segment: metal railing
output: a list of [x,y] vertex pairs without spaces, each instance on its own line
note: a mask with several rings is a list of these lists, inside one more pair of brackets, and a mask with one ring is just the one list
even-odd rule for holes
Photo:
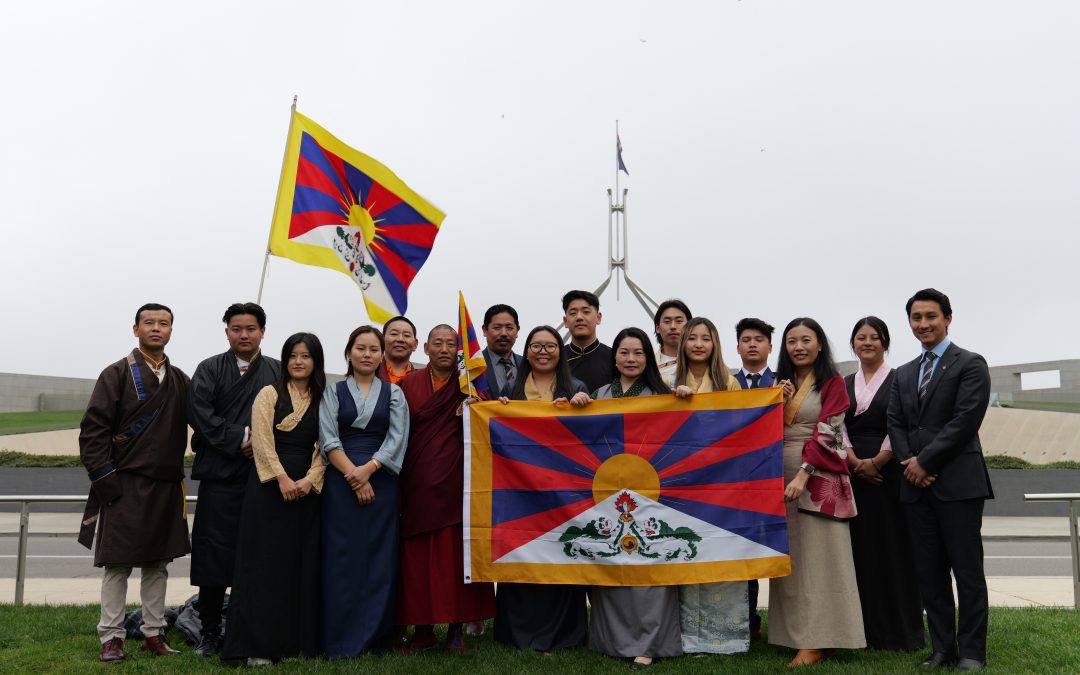
[[[30,534],[29,529],[30,512],[29,507],[31,503],[69,503],[82,504],[86,502],[86,496],[66,495],[1,495],[0,503],[16,503],[21,505],[20,511],[16,576],[15,589],[15,605],[22,605],[24,601],[24,592],[26,573],[27,547]],[[78,537],[78,531],[71,533],[40,533],[33,536],[67,537],[65,536]],[[197,496],[188,496],[185,500],[189,503],[196,503]]]
[[[15,605],[23,605],[26,570],[27,545],[30,534],[29,529],[30,503],[85,503],[87,497],[72,495],[0,495],[0,503],[16,503],[21,505],[19,522],[17,563],[15,593]],[[1024,494],[1025,502],[1067,502],[1069,510],[1070,541],[1074,599],[1074,607],[1080,610],[1080,526],[1078,526],[1078,502],[1080,502],[1080,493],[1049,493],[1045,494]],[[67,536],[76,537],[78,532],[70,533],[45,533],[36,536]],[[188,496],[185,500],[189,503],[197,503],[197,496]]]
[[1080,609],[1080,536],[1078,532],[1078,509],[1077,503],[1080,499],[1080,493],[1046,493],[1042,494],[1024,494],[1025,502],[1068,502],[1069,516],[1071,556],[1073,582],[1074,608]]

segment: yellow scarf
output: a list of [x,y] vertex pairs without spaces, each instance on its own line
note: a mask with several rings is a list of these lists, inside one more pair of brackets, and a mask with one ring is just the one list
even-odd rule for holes
[[804,380],[796,393],[790,402],[785,404],[784,420],[786,426],[791,425],[794,421],[797,414],[804,400],[812,389],[815,382],[815,377],[812,370]]
[[544,401],[551,402],[554,398],[553,394],[555,382],[553,378],[550,390],[546,392],[540,392],[533,378],[531,371],[527,376],[524,385],[524,392],[526,400],[533,401]]
[[[277,429],[287,432],[292,431],[301,422],[309,407],[310,401],[310,389],[308,396],[302,397],[294,385],[290,382],[287,386],[290,395],[290,399],[293,406],[293,411],[283,418],[276,426]],[[272,405],[276,405],[277,399],[277,393],[275,388],[273,399]]]
[[715,391],[715,386],[707,369],[699,382],[692,372],[687,371],[686,376],[686,386],[690,387],[695,393],[706,393]]

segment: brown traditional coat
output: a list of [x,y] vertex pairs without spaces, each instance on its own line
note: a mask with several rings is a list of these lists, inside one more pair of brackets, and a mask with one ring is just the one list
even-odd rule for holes
[[138,565],[181,557],[190,551],[185,505],[183,459],[187,444],[186,405],[187,375],[167,361],[164,381],[160,383],[139,352],[135,349],[130,356],[107,367],[99,376],[81,425],[80,457],[90,476],[92,486],[78,540],[89,548],[94,541],[94,565]]

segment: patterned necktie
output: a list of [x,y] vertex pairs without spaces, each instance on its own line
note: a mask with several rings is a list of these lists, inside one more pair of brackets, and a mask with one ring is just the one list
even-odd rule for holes
[[927,351],[924,356],[923,374],[919,386],[919,397],[920,399],[924,397],[927,391],[931,378],[933,370],[933,363],[937,356],[933,351]]
[[503,357],[499,359],[499,363],[503,365],[506,381],[508,386],[513,386],[515,375],[512,362],[508,357]]
[[759,383],[761,379],[762,375],[759,373],[747,374],[747,379],[750,381],[749,386],[750,389],[757,388],[759,387]]

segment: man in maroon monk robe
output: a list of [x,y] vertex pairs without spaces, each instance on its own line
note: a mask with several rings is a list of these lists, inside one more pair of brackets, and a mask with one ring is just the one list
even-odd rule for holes
[[457,332],[447,324],[432,328],[424,347],[430,365],[406,375],[400,384],[410,410],[410,437],[401,475],[401,570],[397,625],[415,625],[414,634],[402,650],[410,654],[436,645],[433,624],[448,624],[446,649],[458,653],[466,651],[461,624],[493,618],[495,611],[494,589],[491,583],[464,584],[462,509],[464,442],[461,414],[468,397],[459,389],[456,366]]

